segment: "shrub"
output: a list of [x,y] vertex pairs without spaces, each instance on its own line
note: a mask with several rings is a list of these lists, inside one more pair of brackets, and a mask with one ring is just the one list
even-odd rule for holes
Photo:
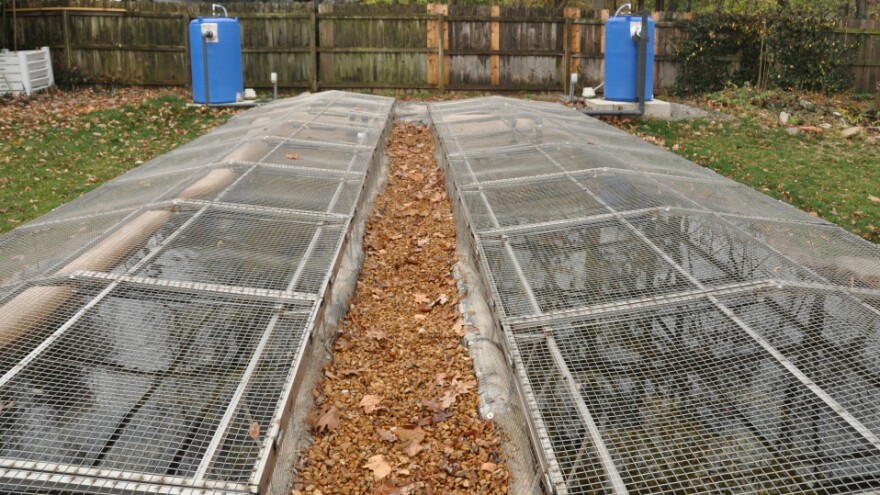
[[680,92],[697,92],[716,91],[729,84],[742,85],[747,83],[762,87],[774,87],[786,89],[836,91],[844,89],[847,81],[840,67],[845,48],[835,32],[835,23],[819,16],[780,12],[771,16],[715,14],[701,16],[685,25],[686,39],[680,43],[676,53],[681,63],[677,84]]

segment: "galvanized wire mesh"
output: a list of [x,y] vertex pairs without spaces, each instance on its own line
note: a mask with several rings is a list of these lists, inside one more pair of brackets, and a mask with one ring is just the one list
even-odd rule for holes
[[563,106],[494,97],[430,105],[450,186],[474,241],[473,249],[504,334],[502,339],[527,412],[534,445],[548,490],[558,493],[868,493],[880,489],[880,387],[877,363],[880,345],[880,248],[840,229]]
[[242,114],[220,129],[153,161],[36,220],[0,237],[0,493],[38,493],[56,489],[66,493],[251,493],[264,487],[306,343],[325,306],[322,300],[345,247],[348,230],[389,123],[392,99],[331,92],[278,102]]

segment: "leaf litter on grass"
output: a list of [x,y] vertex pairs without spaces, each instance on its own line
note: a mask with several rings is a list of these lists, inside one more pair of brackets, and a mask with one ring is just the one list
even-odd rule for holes
[[[508,493],[509,472],[502,454],[501,435],[492,421],[479,418],[475,375],[466,348],[461,345],[461,321],[452,270],[455,259],[455,227],[441,172],[434,159],[434,141],[428,127],[397,123],[388,146],[389,174],[386,192],[378,197],[364,237],[365,257],[356,291],[334,346],[331,362],[325,366],[324,377],[313,394],[318,405],[313,415],[313,441],[294,480],[293,493],[431,494]],[[335,409],[329,421],[321,421]]]

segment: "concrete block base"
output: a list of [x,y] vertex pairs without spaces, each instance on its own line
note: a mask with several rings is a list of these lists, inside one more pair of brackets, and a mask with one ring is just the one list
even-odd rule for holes
[[[584,100],[586,110],[609,111],[635,111],[638,107],[637,103],[633,102],[627,102],[611,101],[598,98]],[[672,107],[670,103],[656,99],[646,102],[644,117],[667,120],[671,119],[672,113]]]

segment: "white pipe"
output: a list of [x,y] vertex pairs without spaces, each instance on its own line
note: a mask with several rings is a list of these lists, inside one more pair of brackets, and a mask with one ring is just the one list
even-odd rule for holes
[[220,4],[212,4],[212,15],[216,15],[217,8],[218,9],[222,9],[224,17],[228,17],[228,13],[225,7],[224,7]]

